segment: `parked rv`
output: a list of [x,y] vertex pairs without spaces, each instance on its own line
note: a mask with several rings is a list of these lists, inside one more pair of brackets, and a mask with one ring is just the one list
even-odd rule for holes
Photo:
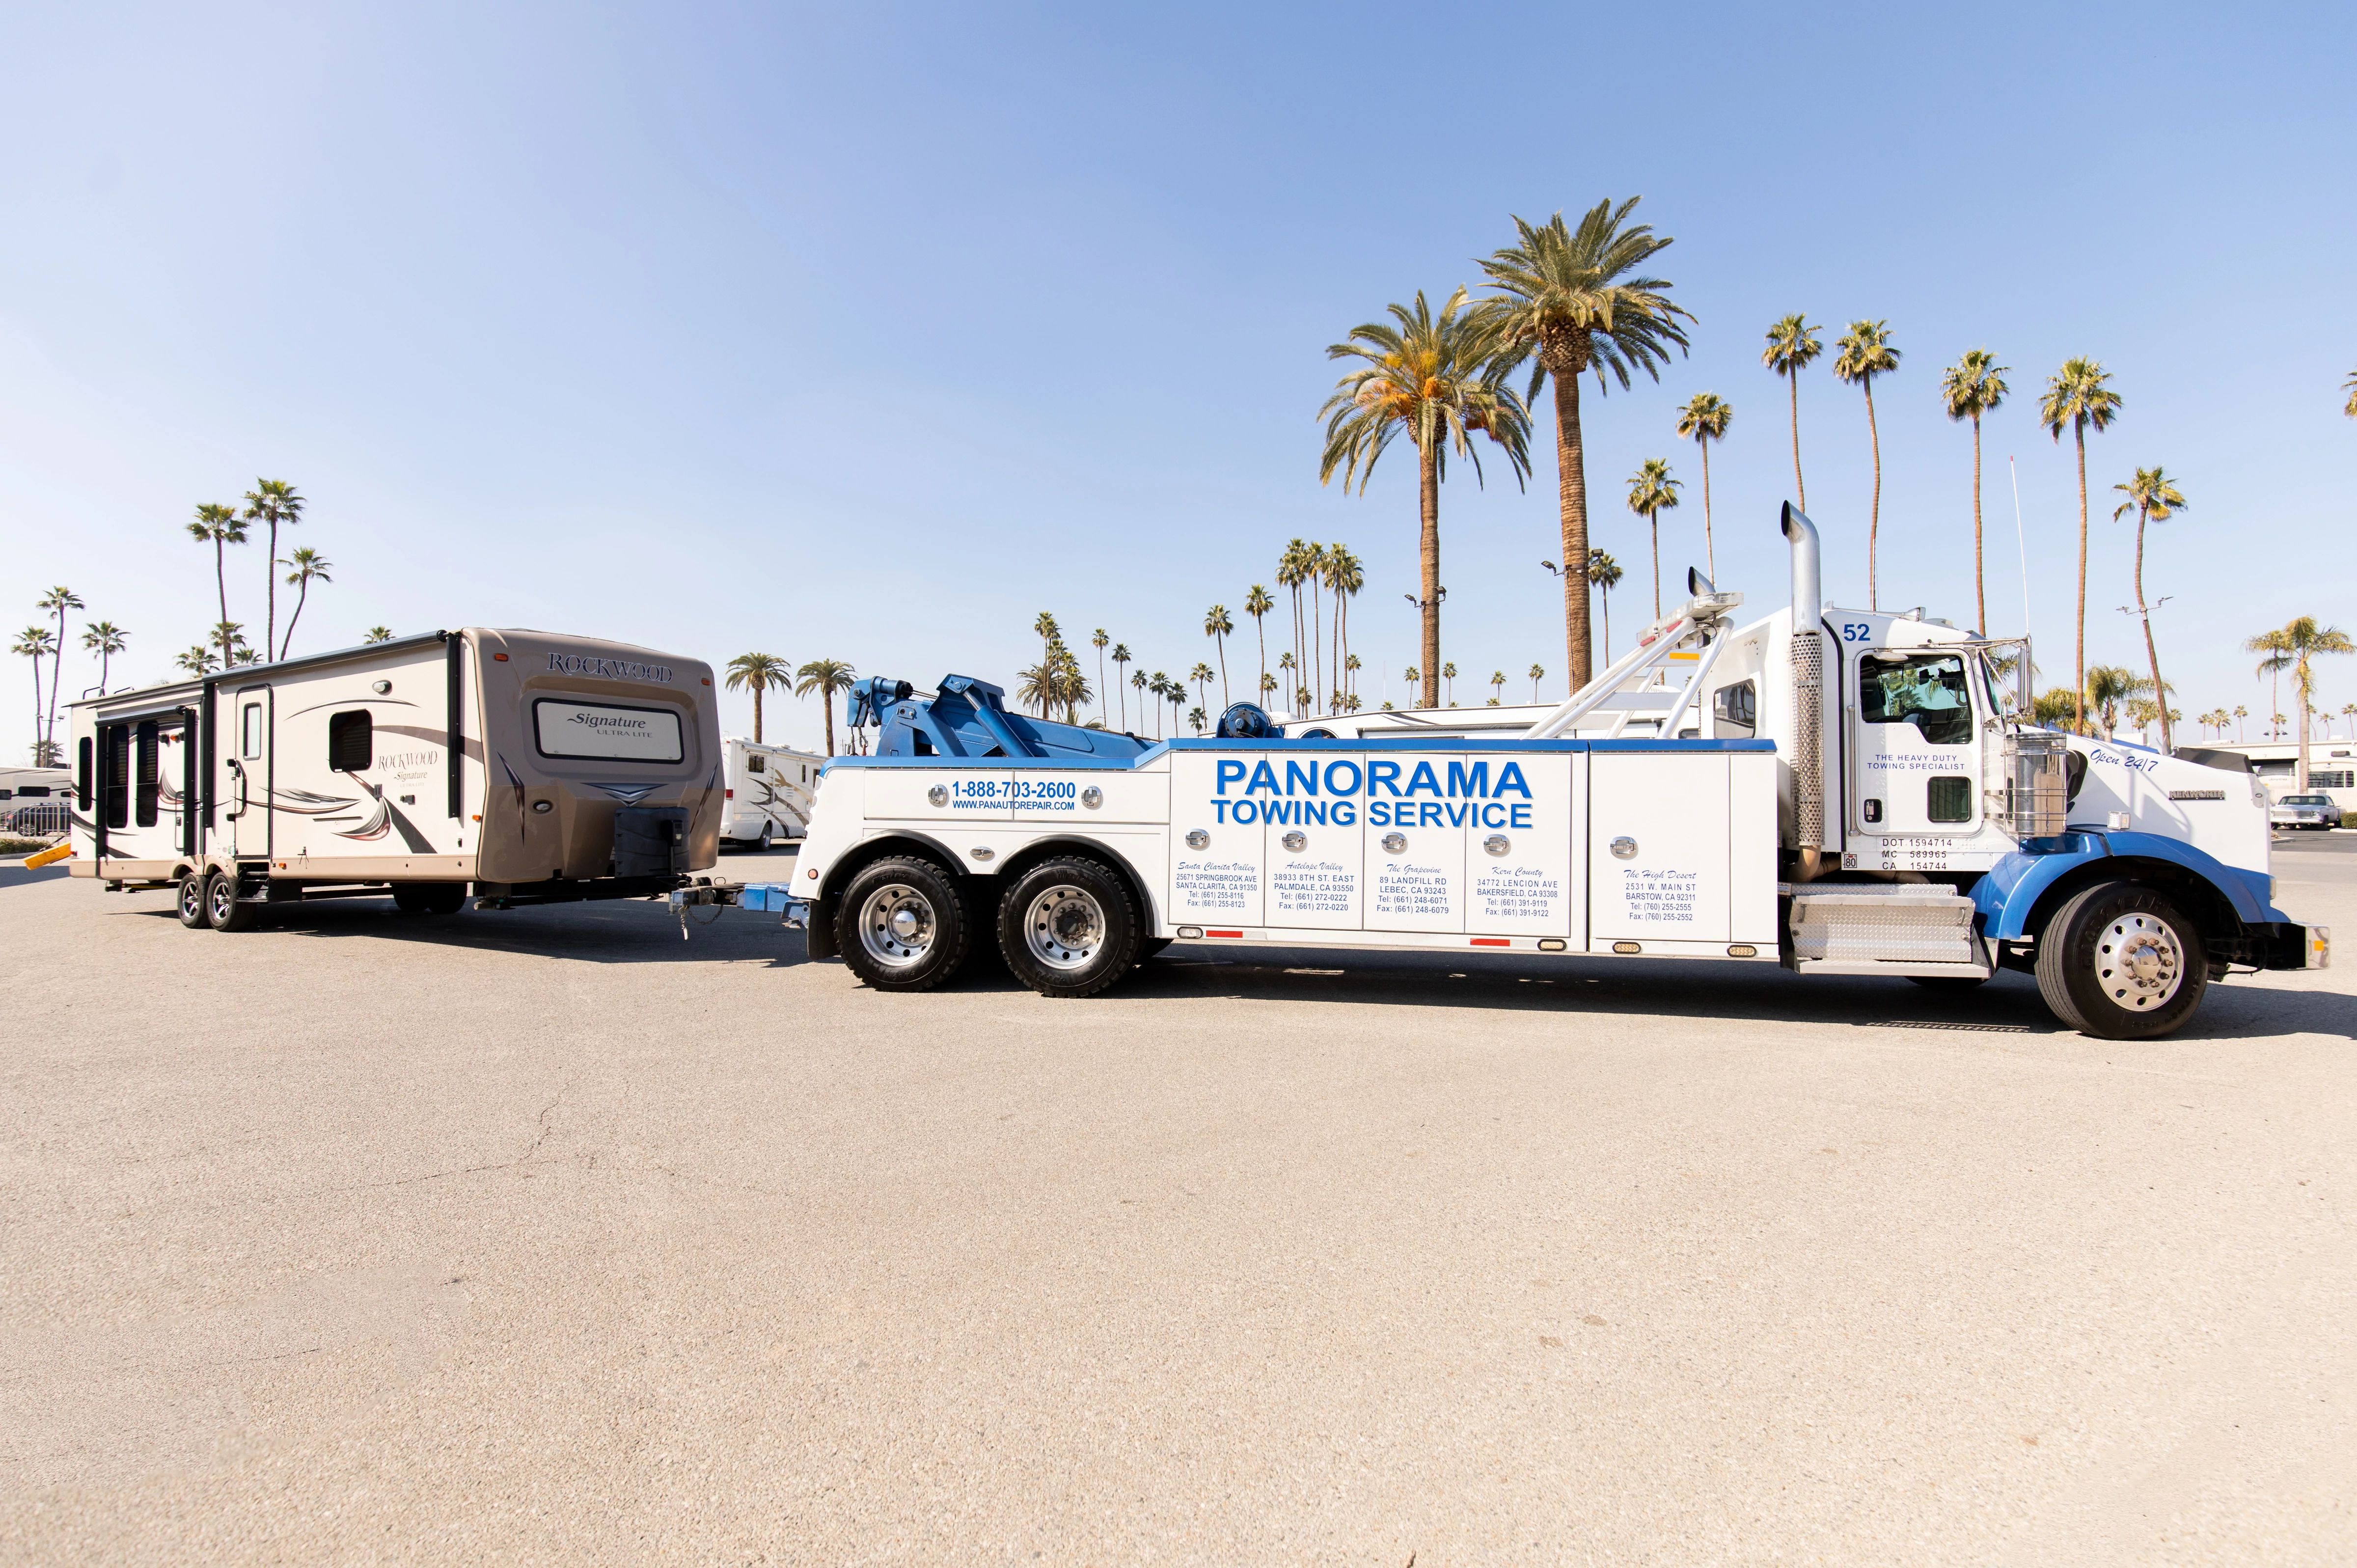
[[716,710],[709,665],[624,645],[529,631],[473,628],[425,634],[94,699],[72,706],[73,873],[120,888],[173,886],[182,924],[231,931],[250,926],[268,905],[326,897],[389,896],[407,913],[452,914],[472,895],[481,907],[661,895],[716,860],[723,803]]
[[775,841],[799,840],[807,834],[813,789],[825,759],[813,754],[732,736],[722,740],[726,809],[720,834],[724,846],[768,851]]

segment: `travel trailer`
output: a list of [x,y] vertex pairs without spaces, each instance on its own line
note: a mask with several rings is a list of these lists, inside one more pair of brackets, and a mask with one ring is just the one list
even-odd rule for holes
[[72,873],[120,888],[173,886],[182,924],[231,931],[250,926],[269,905],[325,897],[389,896],[406,913],[452,914],[472,895],[480,908],[660,895],[716,861],[723,803],[716,699],[709,665],[628,646],[533,631],[473,628],[424,634],[98,698],[72,705]]
[[731,736],[722,742],[726,809],[719,836],[727,847],[768,850],[775,840],[799,840],[806,835],[813,796],[824,759],[815,755]]

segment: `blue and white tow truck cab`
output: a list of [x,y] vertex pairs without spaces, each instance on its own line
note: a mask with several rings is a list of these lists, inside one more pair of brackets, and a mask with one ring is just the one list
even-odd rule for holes
[[929,694],[885,679],[855,689],[853,722],[878,726],[875,754],[827,764],[792,889],[746,893],[806,929],[813,957],[840,956],[876,989],[928,990],[993,944],[1021,980],[1049,996],[1092,996],[1173,942],[1500,951],[1541,963],[1615,955],[1780,963],[1803,973],[1902,976],[1931,986],[1974,987],[2003,967],[2033,972],[2058,1018],[2099,1037],[2153,1037],[2181,1026],[2212,981],[2239,968],[2322,968],[2328,935],[2272,908],[2266,794],[2248,771],[2026,726],[2000,699],[1996,669],[2029,664],[2025,641],[1980,638],[1916,614],[1857,613],[1822,605],[1814,528],[1786,507],[1795,607],[1738,626],[1740,597],[1693,577],[1693,598],[1582,691],[1555,707],[1362,714],[1276,726],[1249,703],[1228,709],[1214,738],[1158,743],[1009,714],[998,687],[952,675]]

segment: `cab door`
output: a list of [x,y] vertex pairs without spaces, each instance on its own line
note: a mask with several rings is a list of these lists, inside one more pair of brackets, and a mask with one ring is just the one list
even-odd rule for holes
[[1852,661],[1846,708],[1851,723],[1850,829],[1858,834],[1885,836],[1957,837],[1973,835],[1982,827],[1981,755],[1982,714],[1975,710],[1968,650],[1923,649],[1860,649]]

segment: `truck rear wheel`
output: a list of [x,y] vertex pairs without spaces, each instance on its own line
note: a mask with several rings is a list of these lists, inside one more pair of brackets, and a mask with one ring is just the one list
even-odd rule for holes
[[902,992],[931,990],[944,983],[959,970],[971,939],[969,915],[953,877],[933,862],[915,857],[895,857],[878,861],[859,871],[845,889],[838,905],[836,934],[839,950],[848,968],[874,990]]
[[1098,994],[1128,973],[1135,962],[1141,927],[1135,900],[1125,880],[1101,861],[1071,855],[1042,862],[1017,878],[1001,897],[998,924],[1000,949],[1016,978],[1045,996],[1079,998]]
[[2209,964],[2199,929],[2169,897],[2155,889],[2124,882],[2104,882],[2076,893],[2056,913],[2040,940],[2035,970],[2044,1000],[2060,1021],[2091,1036],[2106,1039],[2154,1038],[2173,1033],[2197,1010],[2206,989]]

